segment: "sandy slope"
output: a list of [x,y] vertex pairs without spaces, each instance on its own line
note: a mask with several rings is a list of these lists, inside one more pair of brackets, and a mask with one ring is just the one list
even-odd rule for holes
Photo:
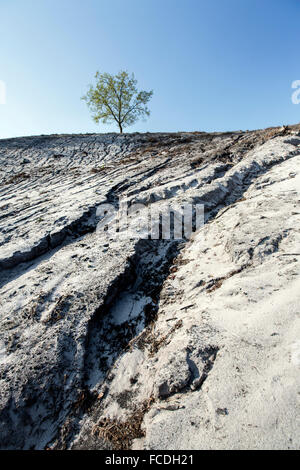
[[[299,374],[300,356],[299,319],[300,137],[298,128],[222,134],[178,134],[33,137],[0,141],[1,182],[0,189],[0,300],[0,448],[116,448],[179,449],[190,448],[299,448]],[[130,201],[160,210],[165,202],[204,204],[206,224],[188,240],[158,240],[128,239],[97,232],[97,207],[104,202],[117,207],[119,197],[125,195]]]

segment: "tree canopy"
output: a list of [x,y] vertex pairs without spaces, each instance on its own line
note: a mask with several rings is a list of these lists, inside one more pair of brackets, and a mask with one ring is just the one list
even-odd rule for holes
[[123,133],[123,128],[134,124],[138,119],[146,117],[150,115],[150,110],[146,107],[153,94],[153,91],[138,91],[137,84],[134,74],[129,75],[128,71],[121,71],[115,75],[97,72],[95,76],[96,82],[94,86],[90,85],[88,92],[83,98],[87,103],[92,113],[92,116],[95,122],[110,123],[116,121],[119,127],[120,133]]

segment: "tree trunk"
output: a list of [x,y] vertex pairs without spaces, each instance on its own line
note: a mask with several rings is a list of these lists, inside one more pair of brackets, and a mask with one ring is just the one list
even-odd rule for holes
[[118,123],[119,125],[120,132],[122,135],[123,131],[121,123]]

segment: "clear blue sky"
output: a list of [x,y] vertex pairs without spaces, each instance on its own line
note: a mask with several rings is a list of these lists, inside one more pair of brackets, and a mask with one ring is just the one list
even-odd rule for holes
[[7,91],[6,105],[0,105],[0,137],[57,133],[98,132],[117,131],[117,127],[93,123],[86,105],[80,98],[86,92],[88,84],[92,83],[96,70],[114,73],[123,69],[135,73],[140,88],[155,90],[151,105],[151,118],[124,130],[129,132],[195,130],[222,130],[249,129],[300,122],[300,106],[291,103],[292,81],[300,79],[300,0],[53,0],[0,0],[0,51],[0,79],[6,83]]

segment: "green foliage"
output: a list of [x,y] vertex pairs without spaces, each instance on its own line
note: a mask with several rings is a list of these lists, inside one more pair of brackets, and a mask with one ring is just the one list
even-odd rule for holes
[[117,75],[113,75],[106,73],[102,73],[97,72],[95,76],[96,82],[95,86],[90,85],[88,92],[82,99],[86,101],[92,113],[92,117],[97,124],[100,121],[104,123],[117,122],[121,133],[123,132],[123,128],[132,125],[140,118],[149,116],[150,112],[146,105],[153,95],[153,91],[137,91],[137,81],[132,73],[131,77],[126,71],[120,71]]

